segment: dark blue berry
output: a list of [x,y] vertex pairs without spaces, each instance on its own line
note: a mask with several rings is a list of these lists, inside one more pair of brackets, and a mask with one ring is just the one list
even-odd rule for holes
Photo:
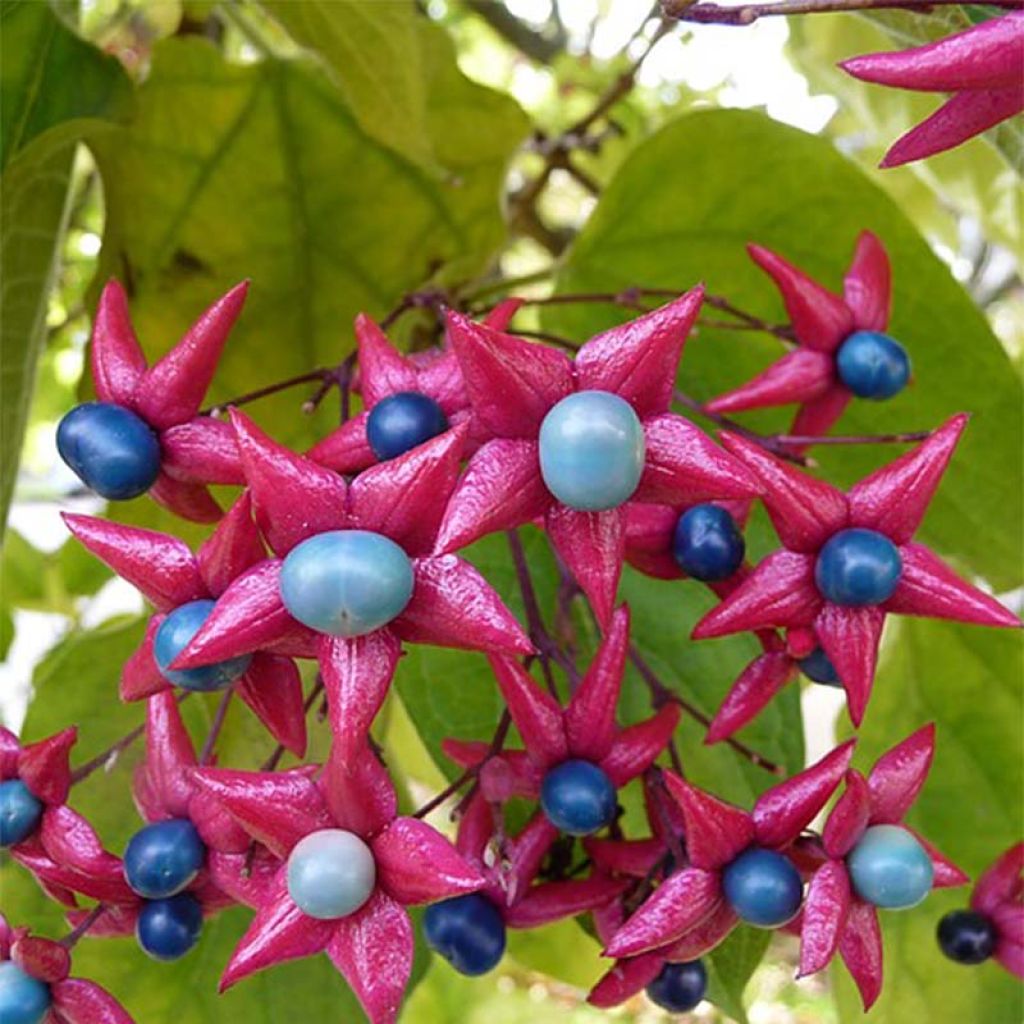
[[673,540],[673,555],[678,565],[689,576],[700,581],[711,582],[725,580],[734,574],[743,562],[745,551],[745,541],[734,520],[728,511],[712,504],[701,504],[686,510],[678,519]]
[[146,492],[156,480],[160,470],[161,451],[157,436],[144,421],[128,409],[109,403],[93,402],[77,406],[63,417],[57,429],[57,447],[62,459],[90,489],[110,500],[123,500],[136,497]]
[[185,955],[197,943],[202,925],[202,908],[197,899],[189,893],[181,893],[170,898],[144,902],[140,910],[136,926],[136,937],[142,949],[153,959],[163,961],[173,961]]
[[36,830],[43,812],[44,806],[20,779],[10,779],[0,783],[0,847],[6,848],[22,841]]
[[187,819],[173,819],[148,825],[133,836],[126,847],[123,862],[125,878],[134,892],[148,899],[166,898],[183,890],[196,876],[203,863],[205,847],[194,825]]
[[966,910],[957,910],[946,914],[940,921],[937,930],[937,938],[941,949],[945,956],[958,963],[969,965],[979,964],[991,957],[995,950],[998,940],[998,934],[992,921],[986,916],[978,912]]
[[502,958],[506,943],[505,925],[499,911],[491,901],[481,894],[474,893],[445,900],[427,907],[423,919],[424,936],[428,946],[443,957],[460,973],[470,976],[482,975],[495,967]]
[[569,760],[550,770],[543,779],[540,796],[542,808],[549,821],[562,831],[571,835],[589,835],[610,823],[614,818],[617,804],[615,787],[605,772],[598,766],[583,760]]
[[0,962],[0,1023],[5,1024],[40,1024],[46,1016],[51,1004],[51,996],[49,986],[28,974],[12,960]]
[[859,331],[850,335],[839,347],[836,358],[837,371],[844,384],[857,396],[868,399],[881,400],[893,397],[905,387],[910,377],[910,360],[904,347],[887,335],[870,331]]
[[436,401],[426,395],[416,392],[400,392],[383,399],[371,408],[366,423],[366,436],[371,449],[379,461],[392,459],[439,435],[448,429],[448,422],[443,411]]
[[810,654],[798,661],[798,665],[805,676],[817,683],[830,686],[841,687],[842,683],[834,666],[821,647],[817,647]]
[[875,531],[859,528],[841,530],[832,536],[819,552],[815,567],[815,581],[820,592],[829,601],[837,605],[855,607],[881,604],[890,597],[898,585],[902,570],[902,561],[898,550],[889,538]]
[[723,872],[723,887],[726,898],[741,919],[756,926],[771,928],[784,924],[796,914],[802,901],[802,882],[796,869],[786,857],[772,850],[754,847],[747,850],[728,865]]
[[707,973],[703,964],[700,960],[682,963],[666,963],[659,974],[646,988],[646,994],[655,1004],[671,1013],[684,1013],[693,1009],[703,1000],[707,987]]
[[177,657],[188,645],[212,612],[215,602],[207,599],[189,602],[180,606],[170,613],[160,625],[155,635],[153,647],[154,658],[161,673],[168,682],[188,690],[206,692],[224,689],[246,672],[251,660],[251,655],[244,655],[221,662],[187,669],[173,669],[169,667]]

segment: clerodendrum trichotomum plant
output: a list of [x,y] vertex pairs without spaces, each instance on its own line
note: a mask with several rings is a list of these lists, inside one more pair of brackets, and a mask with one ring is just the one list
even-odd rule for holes
[[[71,696],[85,660],[36,700],[23,738],[0,727],[0,837],[12,899],[0,921],[0,1020],[5,1024],[119,1024],[133,1019],[106,988],[84,977],[134,943],[154,962],[127,987],[157,986],[172,962],[216,964],[226,1014],[163,1008],[140,1020],[397,1020],[432,954],[432,974],[486,976],[506,957],[558,974],[543,958],[593,951],[584,986],[593,1009],[653,1005],[684,1014],[707,998],[732,1016],[773,931],[800,978],[840,962],[835,988],[855,987],[866,1011],[883,996],[885,952],[925,938],[927,970],[1024,975],[1024,843],[1007,847],[1007,822],[972,813],[970,788],[989,786],[981,740],[952,811],[925,786],[957,736],[961,701],[1013,719],[976,626],[1012,631],[1022,623],[995,591],[1008,569],[977,555],[982,520],[1003,516],[984,447],[971,448],[975,474],[954,479],[987,397],[1017,371],[977,346],[955,372],[991,375],[961,403],[960,380],[936,372],[929,345],[950,353],[977,316],[914,234],[843,194],[841,237],[815,203],[831,172],[792,186],[776,167],[770,209],[800,205],[802,243],[772,225],[781,213],[746,213],[745,185],[709,221],[678,232],[680,248],[732,223],[685,273],[647,257],[684,208],[715,207],[721,183],[706,175],[631,191],[628,160],[562,264],[516,278],[494,269],[494,238],[473,277],[447,248],[486,220],[478,164],[504,169],[509,153],[484,115],[467,141],[445,146],[445,131],[488,92],[460,76],[443,33],[414,5],[296,0],[295,4],[186,5],[176,35],[134,59],[135,84],[40,4],[5,7],[5,33],[39,24],[59,52],[92,68],[71,108],[133,86],[139,107],[94,140],[108,195],[108,225],[81,402],[61,409],[55,447],[80,484],[62,518],[76,566],[99,560],[149,604],[124,645],[99,650],[107,712]],[[336,344],[348,334],[317,258],[318,217],[333,218],[335,169],[312,172],[318,116],[305,110],[272,143],[257,133],[260,160],[285,160],[291,242],[305,278],[279,282],[262,242],[216,223],[218,205],[235,203],[219,167],[261,122],[261,105],[314,102],[345,112],[349,167],[379,159],[379,223],[352,204],[351,258],[331,270],[358,283],[353,347],[338,363],[274,379],[328,322]],[[1024,14],[1010,1],[970,12],[942,2],[903,17],[912,46],[844,59],[844,72],[874,86],[951,94],[942,107],[892,145],[882,166],[921,161],[1015,116],[1024,105]],[[508,228],[561,252],[535,201],[560,174],[598,195],[612,172],[594,157],[628,130],[609,113],[633,91],[643,61],[680,22],[746,26],[766,16],[918,4],[784,1],[737,6],[669,1],[637,29],[638,57],[566,131],[533,134],[529,180],[512,189]],[[203,113],[168,87],[171,62],[187,88],[222,73],[220,98],[264,73],[208,164],[192,153],[185,203],[165,227],[161,187],[133,207],[124,195],[149,146],[172,164]],[[902,618],[943,620],[927,642],[963,635],[977,676],[940,689],[941,658],[910,699],[910,666],[924,641]],[[476,17],[536,59],[572,27],[565,3],[543,32],[495,2],[454,21],[457,35]],[[247,405],[313,382],[307,413],[340,394],[341,421],[309,434]],[[805,761],[796,689],[846,705],[838,730]],[[252,245],[252,277],[226,291],[161,355],[148,336],[187,315]],[[833,434],[840,419],[902,415],[912,397],[932,420],[916,432]],[[337,1014],[307,1000],[318,984],[277,965],[313,960],[342,975]],[[12,126],[61,139],[58,116],[18,91],[12,76]],[[277,301],[302,305],[305,337],[277,331],[264,349],[246,348]],[[428,146],[394,181],[395,126],[408,133],[418,103]],[[235,169],[255,238],[274,193]],[[894,1002],[885,1020],[965,1020],[926,1000]],[[956,827],[934,834],[922,823],[947,818],[971,833],[986,860],[957,866]],[[409,235],[399,194],[412,187],[437,195]],[[911,321],[951,292],[953,314],[923,339]],[[43,939],[45,902],[21,882],[30,874],[71,930]],[[706,114],[694,161],[729,134]],[[781,323],[748,311],[745,288],[786,312]],[[163,240],[148,263],[137,254],[148,217]],[[86,736],[116,710],[118,725],[106,750]],[[433,269],[394,285],[385,267],[423,262]],[[907,704],[897,729],[872,716],[876,703]],[[133,800],[139,816],[112,840],[117,808]],[[240,365],[254,365],[258,387],[231,395]],[[295,43],[318,52],[334,79],[295,56]],[[265,977],[257,1011],[231,1001]],[[559,939],[529,953],[530,936],[557,924]],[[754,121],[726,113],[738,147]],[[930,273],[942,295],[914,292],[917,273]],[[762,432],[781,406],[788,433]],[[1003,1021],[1002,995],[977,1020]],[[1012,399],[1001,430],[1019,440]],[[702,333],[730,338],[712,358]],[[959,905],[932,890],[965,887]],[[405,61],[433,70],[396,78]],[[43,699],[51,729],[33,728]],[[442,1020],[432,1005],[408,1021]],[[933,503],[947,524],[929,529]]]

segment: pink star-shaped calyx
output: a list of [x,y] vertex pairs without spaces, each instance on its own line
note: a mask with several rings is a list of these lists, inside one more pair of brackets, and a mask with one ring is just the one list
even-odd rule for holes
[[[667,703],[650,718],[622,730],[616,722],[616,711],[629,645],[629,611],[625,605],[615,611],[606,635],[583,679],[564,708],[530,676],[516,659],[491,655],[491,665],[511,716],[523,740],[524,751],[506,751],[488,758],[481,770],[481,787],[490,800],[501,801],[516,796],[537,799],[546,772],[573,758],[597,765],[618,789],[644,772],[665,748],[679,721],[679,707]],[[474,767],[487,755],[487,744],[445,741],[445,752],[464,767]],[[555,826],[549,825],[552,840],[557,833]]]
[[[252,773],[215,769],[198,770],[195,777],[248,834],[282,861],[267,881],[257,913],[222,975],[221,990],[272,964],[325,952],[347,980],[373,1024],[394,1022],[411,971],[414,945],[412,925],[405,906],[432,902],[482,888],[486,880],[435,829],[418,819],[398,816],[395,792],[388,775],[375,754],[366,746],[343,759],[334,747],[321,778],[315,781],[295,773]],[[307,916],[291,898],[288,882],[288,857],[301,840],[315,833],[336,828],[356,835],[369,847],[375,867],[375,882],[371,895],[359,908],[343,917],[324,919]]]
[[722,884],[723,870],[744,851],[753,846],[781,852],[788,850],[830,798],[848,768],[854,745],[852,740],[832,751],[811,767],[762,793],[751,813],[720,800],[689,783],[670,771],[664,772],[665,784],[683,813],[687,865],[677,868],[623,924],[608,943],[604,955],[618,958],[629,957],[690,939],[684,948],[689,960],[700,956],[723,940],[739,920],[725,899]]
[[[792,325],[797,346],[747,383],[706,403],[707,411],[718,414],[795,404],[800,405],[789,431],[796,435],[824,435],[839,418],[853,395],[837,374],[836,353],[843,341],[856,331],[884,331],[889,321],[891,302],[891,274],[888,256],[879,238],[865,230],[859,236],[851,265],[845,277],[842,297],[834,294],[777,254],[759,245],[748,245],[749,256],[772,277],[781,294]],[[795,451],[802,451],[804,446],[793,446]]]
[[971,910],[984,915],[993,923],[998,938],[993,956],[1008,972],[1024,979],[1024,876],[1024,841],[1011,847],[980,876],[973,889],[970,902]]
[[700,308],[704,289],[697,288],[670,304],[586,341],[573,360],[560,351],[488,328],[452,311],[449,315],[449,339],[461,366],[473,414],[474,428],[486,441],[472,457],[447,511],[438,539],[438,551],[454,551],[491,532],[542,519],[557,553],[577,579],[603,625],[611,617],[624,555],[625,504],[601,511],[586,511],[560,503],[546,487],[541,471],[539,438],[542,422],[555,405],[575,392],[606,392],[631,405],[643,429],[644,445],[642,473],[630,500],[659,503],[752,497],[757,489],[741,466],[690,422],[669,411],[680,353]]
[[953,94],[937,111],[895,142],[879,165],[884,168],[899,166],[949,150],[1024,110],[1024,12],[1016,11],[983,22],[935,42],[905,50],[864,55],[841,62],[839,66],[853,76],[864,81],[902,89]]
[[161,472],[148,494],[177,515],[198,522],[214,522],[222,513],[205,484],[242,484],[242,472],[231,429],[227,423],[198,413],[230,331],[242,310],[248,288],[247,281],[235,286],[201,315],[176,346],[149,368],[131,324],[126,293],[118,281],[112,279],[103,290],[94,322],[91,350],[91,368],[95,389],[100,400],[127,408],[141,418],[158,435],[161,451]]
[[[149,621],[143,642],[123,665],[119,691],[122,699],[131,702],[172,688],[154,658],[154,639],[167,615],[188,602],[219,597],[235,581],[266,559],[266,552],[251,513],[250,496],[243,494],[195,554],[180,540],[174,536],[75,514],[63,514],[64,522],[79,541],[120,576],[138,588],[157,610]],[[301,757],[306,749],[306,728],[301,678],[294,661],[269,646],[255,653],[247,669],[233,685],[236,692],[282,745]]]
[[[427,643],[463,649],[523,653],[533,651],[529,639],[494,590],[470,564],[454,556],[432,554],[440,518],[457,479],[466,426],[457,427],[399,457],[361,473],[349,486],[340,475],[273,442],[240,412],[231,411],[256,520],[277,557],[261,561],[233,581],[221,594],[211,615],[172,666],[173,670],[218,662],[255,650],[286,644],[293,653],[318,658],[328,700],[331,724],[336,742],[357,747],[386,697],[404,642]],[[341,636],[315,632],[292,617],[284,603],[279,583],[284,557],[300,543],[319,534],[340,530],[361,530],[379,534],[397,544],[410,559],[414,583],[411,598],[403,611],[387,624],[363,635]]]
[[[780,460],[740,436],[724,433],[722,441],[762,483],[762,499],[784,548],[764,559],[744,582],[699,622],[692,633],[696,640],[769,627],[811,629],[845,687],[850,717],[856,726],[861,722],[871,691],[884,619],[890,613],[926,616],[1000,627],[1020,626],[1019,619],[995,599],[958,578],[930,549],[912,540],[967,423],[966,415],[954,416],[917,447],[859,482],[846,494]],[[899,574],[891,596],[877,604],[843,605],[825,599],[814,578],[820,550],[832,537],[849,528],[862,528],[889,540],[899,554]]]
[[880,757],[867,778],[853,769],[847,775],[845,791],[830,812],[820,842],[826,860],[813,872],[802,909],[800,976],[821,971],[838,951],[849,970],[868,1009],[877,998],[882,986],[882,941],[876,907],[855,895],[844,859],[871,825],[900,825],[915,836],[933,861],[935,887],[960,886],[968,880],[965,874],[902,822],[925,783],[934,752],[935,725],[927,725]]
[[[397,350],[374,320],[362,312],[355,321],[358,372],[353,387],[363,397],[364,409],[309,449],[308,457],[338,472],[354,473],[374,465],[378,460],[367,440],[367,421],[370,411],[381,401],[396,394],[414,392],[430,397],[439,405],[450,426],[456,426],[470,418],[469,404],[458,360],[450,349],[437,349],[406,355]],[[522,302],[517,299],[509,299],[498,305],[484,318],[483,323],[496,330],[503,330]]]
[[0,914],[0,961],[13,961],[21,970],[49,987],[50,1005],[40,1024],[134,1024],[133,1019],[107,991],[92,981],[70,977],[71,958],[70,951],[58,942],[31,935],[27,928],[12,928]]

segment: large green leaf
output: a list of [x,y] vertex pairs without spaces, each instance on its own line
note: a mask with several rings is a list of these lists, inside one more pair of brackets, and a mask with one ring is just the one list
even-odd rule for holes
[[[866,769],[881,753],[927,721],[937,722],[937,751],[928,782],[907,820],[975,878],[1020,836],[1023,827],[1021,799],[1024,789],[1024,696],[1021,689],[1023,642],[1017,631],[991,631],[930,621],[905,619],[893,628],[860,737],[856,764]],[[835,968],[841,1020],[894,1024],[925,1019],[942,1024],[1014,1024],[1022,1018],[1024,994],[1018,982],[991,962],[976,968],[957,968],[941,956],[933,933],[942,913],[967,904],[967,889],[936,892],[913,911],[882,913],[885,948],[885,989],[875,1009],[864,1018],[854,989],[842,968]]]
[[[933,427],[958,410],[976,414],[919,535],[1002,590],[1019,584],[1022,559],[1022,395],[1020,379],[981,314],[898,207],[827,142],[750,112],[712,111],[686,115],[639,147],[610,185],[567,257],[558,281],[560,291],[618,290],[633,284],[684,289],[701,280],[739,305],[773,319],[784,315],[772,282],[744,255],[744,242],[755,241],[776,249],[830,287],[838,288],[858,232],[867,227],[881,235],[894,266],[894,305],[891,332],[907,346],[914,364],[914,386],[889,403],[855,402],[836,430],[846,433],[874,433]],[[689,343],[679,376],[682,387],[702,400],[739,384],[782,353],[778,342],[749,333],[704,329]],[[895,455],[896,449],[867,446],[815,449],[827,477],[847,484]],[[627,315],[604,305],[552,306],[544,322],[549,328],[582,339]],[[785,430],[790,414],[777,410],[751,416],[747,422],[764,429]]]
[[[351,322],[360,309],[381,316],[402,294],[443,266],[452,276],[479,271],[505,235],[498,200],[506,163],[527,125],[514,101],[470,82],[457,70],[450,42],[439,28],[419,25],[428,125],[435,152],[452,174],[441,181],[366,133],[327,73],[309,61],[269,58],[248,66],[230,65],[204,40],[170,39],[155,47],[152,71],[139,93],[137,116],[123,133],[98,150],[107,192],[108,223],[101,273],[122,276],[133,294],[133,312],[145,348],[152,355],[165,349],[210,299],[244,277],[253,279],[250,299],[218,372],[212,398],[223,399],[321,365],[337,363],[351,345]],[[260,420],[285,441],[312,440],[310,424],[297,415],[294,393],[261,404]],[[325,413],[318,434],[329,425]]]
[[114,59],[103,55],[67,30],[44,3],[11,2],[0,8],[0,235],[0,304],[3,310],[0,347],[0,536],[13,488],[39,354],[45,338],[46,303],[67,211],[70,177],[77,140],[101,128],[100,118],[120,115],[127,103],[127,80]]

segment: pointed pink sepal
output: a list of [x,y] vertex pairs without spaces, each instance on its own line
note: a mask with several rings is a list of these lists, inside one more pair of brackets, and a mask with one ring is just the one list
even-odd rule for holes
[[845,857],[861,837],[870,822],[872,806],[871,793],[866,779],[855,769],[847,773],[845,790],[831,811],[825,824],[822,836],[824,848],[829,857],[839,859]]
[[709,412],[720,414],[812,401],[825,393],[835,380],[835,362],[831,354],[807,348],[800,348],[785,355],[743,385],[704,403]]
[[789,681],[795,678],[797,670],[793,660],[786,652],[776,651],[763,654],[754,659],[743,671],[732,686],[707,730],[704,743],[713,744],[728,738],[751,721]]
[[808,887],[802,911],[799,975],[804,976],[818,972],[826,967],[835,954],[847,922],[852,900],[849,876],[844,862],[829,860],[816,871]]
[[872,689],[885,616],[885,612],[880,607],[845,607],[826,603],[815,623],[815,630],[821,645],[843,683],[846,692],[849,715],[854,725],[859,726],[862,721]]
[[161,433],[162,469],[170,476],[178,480],[212,484],[240,485],[246,483],[233,429],[228,423],[210,416],[198,416],[188,421],[168,428]]
[[600,761],[601,767],[617,787],[622,787],[649,768],[665,748],[673,735],[680,719],[681,712],[679,706],[673,703],[666,703],[653,715],[620,731],[615,738],[609,751]]
[[518,661],[508,657],[491,655],[489,659],[502,695],[529,754],[543,770],[566,760],[569,754],[564,728],[562,710],[553,697],[539,687],[535,680],[524,670]]
[[935,724],[929,723],[892,748],[877,760],[868,777],[868,784],[871,795],[871,824],[895,824],[901,822],[924,786],[934,756],[935,742]]
[[307,739],[304,702],[301,676],[297,667],[290,658],[258,652],[253,657],[248,669],[237,682],[235,692],[263,723],[275,740],[298,757],[304,757]]
[[136,388],[146,370],[146,361],[138,342],[130,319],[127,297],[123,287],[117,280],[111,279],[105,285],[99,301],[94,319],[90,354],[91,372],[98,397],[103,401],[133,408]]
[[707,870],[723,868],[755,840],[754,822],[750,814],[695,787],[671,771],[666,771],[664,777],[668,790],[682,809],[686,823],[686,847],[690,862],[694,867]]
[[226,514],[212,535],[202,544],[195,556],[201,576],[210,594],[216,597],[223,593],[234,580],[266,557],[264,546],[252,515],[251,495],[244,491]]
[[77,738],[77,728],[72,726],[44,739],[21,747],[17,763],[17,773],[21,780],[33,794],[46,804],[56,805],[64,803],[68,795],[71,777],[69,762],[70,751]]
[[104,989],[92,981],[79,978],[67,978],[51,988],[52,1010],[60,1014],[61,1021],[70,1024],[134,1024],[134,1020],[122,1006]]
[[881,992],[883,976],[882,938],[876,909],[869,904],[854,899],[850,906],[846,927],[842,932],[839,943],[839,952],[859,990],[865,1010],[870,1009]]
[[1019,842],[1004,852],[979,878],[974,888],[971,899],[971,908],[984,913],[990,913],[1001,903],[1014,900],[1024,894],[1024,842]]
[[882,331],[887,327],[891,309],[891,266],[885,247],[873,232],[865,230],[858,236],[853,261],[844,279],[844,299],[853,314],[855,326],[858,330]]

